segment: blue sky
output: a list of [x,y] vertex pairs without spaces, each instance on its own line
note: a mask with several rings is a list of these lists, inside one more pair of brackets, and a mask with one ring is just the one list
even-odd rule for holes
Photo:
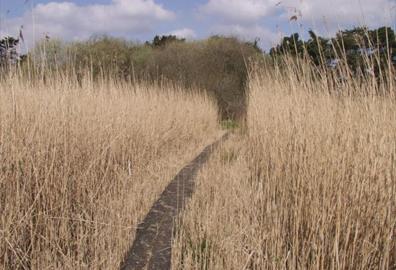
[[[27,46],[32,47],[35,42],[47,35],[53,38],[59,38],[65,40],[82,40],[94,35],[106,34],[141,41],[151,40],[155,34],[173,34],[190,39],[200,39],[214,34],[233,35],[246,40],[253,40],[260,37],[260,43],[263,48],[268,48],[278,42],[283,35],[288,35],[293,32],[306,33],[308,29],[313,29],[321,34],[328,35],[334,34],[338,29],[360,25],[366,25],[373,27],[384,25],[395,27],[396,13],[396,0],[283,0],[198,0],[194,1],[180,0],[89,0],[0,0],[0,35],[17,35],[22,25]],[[297,21],[290,21],[291,16],[296,16]]]

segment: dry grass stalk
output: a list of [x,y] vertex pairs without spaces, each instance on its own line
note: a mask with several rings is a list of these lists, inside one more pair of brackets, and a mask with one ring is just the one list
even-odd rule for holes
[[[312,72],[302,74],[296,71],[282,74],[271,69],[259,71],[251,78],[248,114],[248,131],[237,136],[223,147],[200,174],[197,192],[185,214],[174,242],[173,259],[173,269],[395,269],[396,263],[396,105],[392,96],[359,95],[349,94],[361,91],[372,93],[371,85],[358,86],[354,81],[345,82],[347,94],[328,91],[327,81],[310,79]],[[396,89],[387,89],[391,94]]]
[[79,83],[66,77],[33,84],[14,78],[0,82],[0,269],[117,269],[134,236],[136,227],[172,176],[208,142],[217,134],[217,112],[211,100],[198,94],[186,94],[176,88],[161,89],[155,86],[121,84],[113,81],[96,85],[87,79]]

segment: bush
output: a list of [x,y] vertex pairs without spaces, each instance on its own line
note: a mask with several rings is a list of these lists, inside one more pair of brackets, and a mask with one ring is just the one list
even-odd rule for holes
[[168,79],[182,83],[185,87],[190,88],[197,86],[206,90],[216,98],[221,112],[222,118],[241,119],[245,113],[246,98],[245,89],[247,78],[247,61],[253,57],[257,57],[258,53],[254,47],[235,38],[213,37],[203,41],[188,43],[173,43],[160,50],[154,50],[149,67],[151,77],[155,77],[157,73]]
[[183,39],[178,39],[173,36],[157,37],[150,43],[141,44],[105,36],[92,38],[87,41],[67,44],[57,41],[44,40],[31,54],[32,61],[36,62],[35,67],[51,68],[55,62],[58,69],[69,70],[82,76],[88,71],[93,78],[122,78],[128,80],[139,80],[152,81],[165,80],[180,84],[187,89],[204,89],[217,100],[220,110],[223,119],[242,119],[245,113],[246,101],[245,89],[247,80],[247,63],[252,58],[257,58],[261,53],[256,44],[243,42],[236,38],[215,36],[201,41],[187,42]]

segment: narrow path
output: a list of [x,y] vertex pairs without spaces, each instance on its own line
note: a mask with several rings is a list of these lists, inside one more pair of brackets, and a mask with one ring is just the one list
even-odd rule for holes
[[195,180],[197,173],[202,166],[208,159],[210,155],[219,144],[228,138],[228,133],[225,133],[219,140],[208,146],[192,161],[178,173],[162,193],[160,197],[154,204],[145,218],[142,223],[138,226],[135,239],[125,259],[120,268],[121,270],[160,269],[170,269],[171,265],[171,245],[172,235],[175,217],[184,209],[187,199],[191,197],[195,187]]

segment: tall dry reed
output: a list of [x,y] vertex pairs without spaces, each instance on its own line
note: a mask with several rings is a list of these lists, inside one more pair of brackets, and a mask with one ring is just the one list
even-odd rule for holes
[[[173,269],[396,269],[396,107],[392,85],[360,84],[352,78],[330,87],[325,75],[313,78],[314,70],[303,64],[298,69],[285,72],[271,68],[255,72],[251,78],[247,130],[237,135],[221,149],[200,174],[197,192],[184,216],[174,242]],[[387,94],[375,95],[377,89],[385,89]]]
[[176,87],[164,86],[131,85],[114,81],[94,83],[88,79],[78,80],[60,76],[44,81],[27,81],[13,76],[0,82],[0,269],[117,269],[134,236],[136,227],[157,197],[180,167],[191,159],[217,132],[217,111],[212,101],[202,95],[183,92]]

